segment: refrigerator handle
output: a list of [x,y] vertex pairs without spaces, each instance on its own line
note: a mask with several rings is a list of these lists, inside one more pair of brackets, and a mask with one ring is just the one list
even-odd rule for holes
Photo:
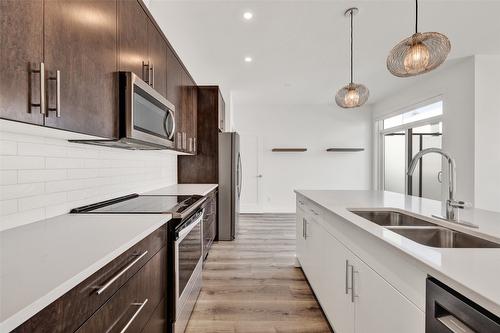
[[242,197],[241,196],[242,182],[242,170],[241,155],[242,154],[238,153],[238,164],[237,168],[238,176],[238,198]]

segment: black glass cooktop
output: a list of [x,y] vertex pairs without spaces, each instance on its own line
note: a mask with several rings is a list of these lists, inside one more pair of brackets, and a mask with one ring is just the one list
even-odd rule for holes
[[70,213],[95,213],[104,214],[108,213],[125,214],[165,214],[169,213],[176,217],[181,217],[198,206],[197,203],[204,197],[195,195],[191,196],[161,195],[143,195],[133,194],[130,195],[97,203],[73,209]]

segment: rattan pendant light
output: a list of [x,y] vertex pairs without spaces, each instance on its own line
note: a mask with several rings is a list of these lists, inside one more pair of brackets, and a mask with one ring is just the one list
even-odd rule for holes
[[449,39],[443,34],[436,32],[432,32],[418,33],[418,0],[415,0],[416,5],[415,34],[405,39],[396,45],[391,51],[387,58],[387,68],[392,74],[398,77],[405,77],[414,76],[428,72],[436,68],[445,61],[450,51],[451,47]]
[[351,79],[349,84],[343,87],[338,91],[336,95],[335,100],[338,105],[343,108],[354,108],[359,107],[366,103],[368,99],[369,95],[369,91],[367,87],[361,84],[357,84],[353,82],[353,17],[359,10],[355,8],[350,8],[345,11],[345,16],[350,17],[350,27],[351,31],[350,38],[350,77]]

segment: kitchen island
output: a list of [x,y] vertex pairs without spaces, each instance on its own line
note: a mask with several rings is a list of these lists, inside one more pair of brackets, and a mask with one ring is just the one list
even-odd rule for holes
[[477,209],[466,209],[461,212],[461,220],[476,224],[479,228],[472,228],[432,218],[433,214],[441,214],[441,202],[384,191],[354,191],[296,190],[297,198],[297,258],[334,329],[339,332],[361,332],[373,330],[388,332],[419,332],[424,332],[426,301],[426,278],[432,276],[497,316],[500,314],[500,248],[442,248],[425,246],[351,212],[361,210],[388,210],[404,213],[438,225],[480,237],[495,242],[500,242],[500,214]]

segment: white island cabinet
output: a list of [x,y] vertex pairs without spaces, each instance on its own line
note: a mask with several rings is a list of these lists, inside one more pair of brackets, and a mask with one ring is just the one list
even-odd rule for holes
[[364,333],[369,332],[392,333],[424,333],[424,312],[420,309],[355,254],[331,233],[331,228],[327,230],[324,226],[329,223],[329,217],[319,208],[302,198],[297,198],[297,258],[325,314],[336,333]]

